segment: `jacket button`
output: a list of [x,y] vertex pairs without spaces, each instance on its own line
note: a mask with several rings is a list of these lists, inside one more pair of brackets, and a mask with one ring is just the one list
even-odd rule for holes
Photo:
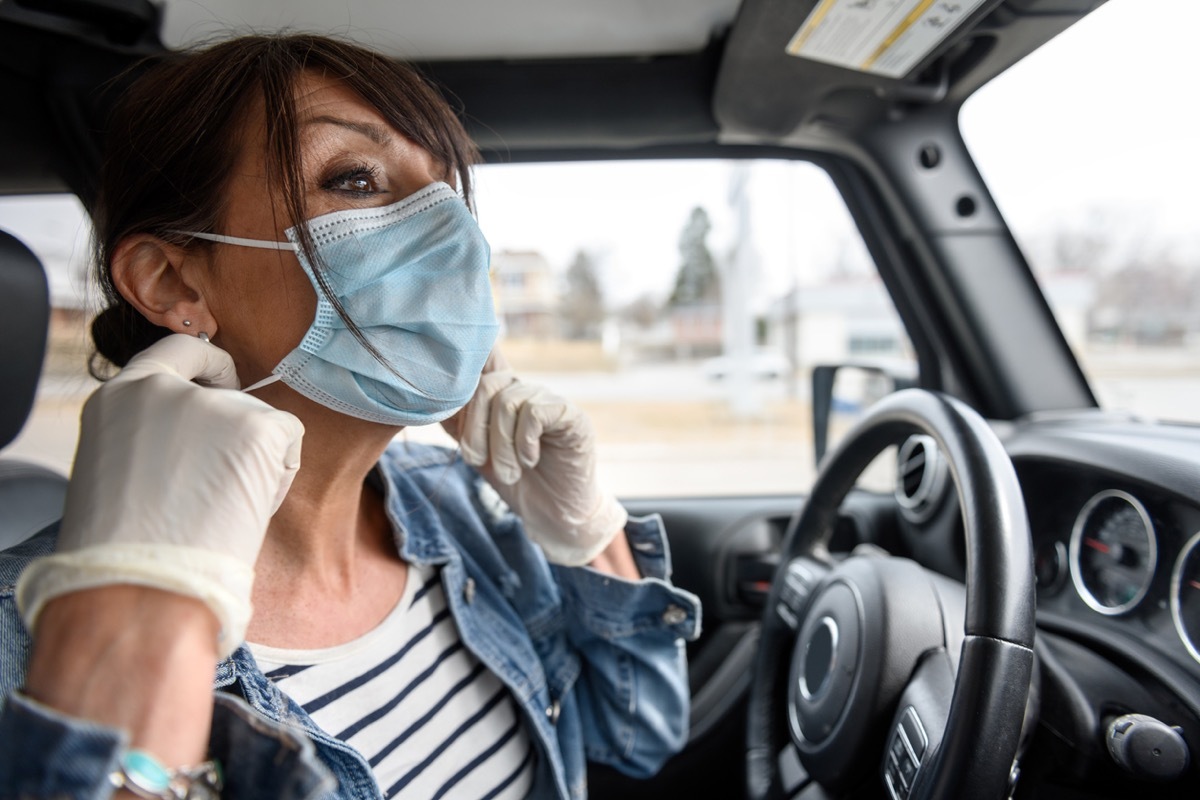
[[663,613],[662,618],[665,623],[669,625],[675,625],[681,623],[687,619],[687,611],[680,607],[675,605],[669,605]]
[[558,700],[553,700],[550,706],[546,708],[546,714],[551,725],[554,726],[558,721],[561,709],[560,704]]
[[467,604],[473,603],[476,591],[476,585],[473,579],[468,577],[465,582],[463,590],[463,596]]

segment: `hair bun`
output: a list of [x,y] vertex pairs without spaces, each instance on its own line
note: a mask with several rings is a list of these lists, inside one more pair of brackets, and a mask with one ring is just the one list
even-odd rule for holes
[[123,367],[137,353],[171,333],[168,329],[154,325],[122,299],[96,316],[91,325],[92,338],[95,345],[95,352],[89,362],[89,372],[98,380],[105,380],[115,374],[113,367]]

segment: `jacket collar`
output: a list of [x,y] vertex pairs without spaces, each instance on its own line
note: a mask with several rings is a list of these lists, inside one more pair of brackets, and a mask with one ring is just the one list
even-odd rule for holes
[[[442,520],[433,504],[441,499],[432,499],[412,477],[410,470],[444,470],[452,468],[444,450],[421,447],[415,449],[402,443],[389,448],[367,478],[367,482],[383,494],[386,513],[392,524],[397,549],[404,561],[421,566],[446,564],[457,552],[451,544]],[[439,455],[437,462],[430,462],[426,453],[431,450]]]

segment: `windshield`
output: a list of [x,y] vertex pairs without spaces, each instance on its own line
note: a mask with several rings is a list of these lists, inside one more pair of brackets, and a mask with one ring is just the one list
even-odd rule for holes
[[1191,0],[1112,0],[977,92],[962,109],[963,136],[1033,270],[1102,407],[1168,420],[1200,422],[1200,103],[1195,98],[1194,32],[1200,27],[1200,5]]

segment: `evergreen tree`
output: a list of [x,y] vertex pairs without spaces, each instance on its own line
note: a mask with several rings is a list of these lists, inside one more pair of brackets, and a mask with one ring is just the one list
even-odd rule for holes
[[675,306],[720,302],[720,284],[716,263],[706,241],[712,226],[707,212],[701,207],[694,207],[679,237],[680,264],[676,277],[674,288],[668,300],[668,305]]
[[580,339],[599,338],[600,327],[605,317],[603,290],[599,282],[595,260],[590,254],[582,250],[577,252],[565,275],[565,289],[560,301],[559,311],[564,325],[564,335],[570,339]]

